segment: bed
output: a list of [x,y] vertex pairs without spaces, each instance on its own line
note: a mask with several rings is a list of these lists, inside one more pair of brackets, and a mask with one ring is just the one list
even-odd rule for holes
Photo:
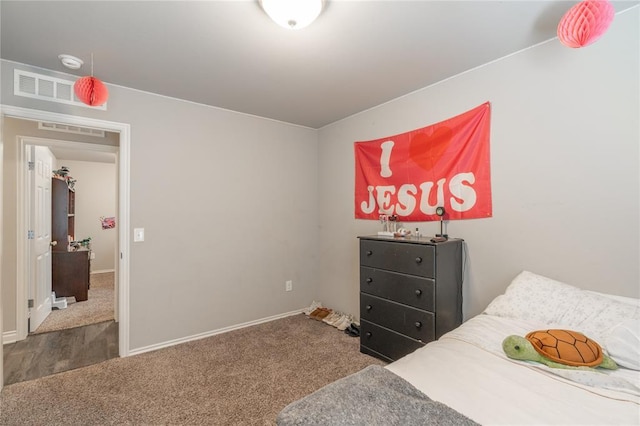
[[[494,299],[482,314],[472,318],[439,339],[384,367],[372,366],[329,385],[284,408],[277,417],[277,424],[282,426],[311,424],[390,425],[428,424],[543,425],[640,425],[640,300],[588,291],[523,270],[512,282],[503,294]],[[514,334],[523,336],[531,331],[553,328],[577,330],[597,341],[619,366],[617,370],[580,371],[551,368],[536,362],[511,360],[502,351],[502,342],[506,336]]]

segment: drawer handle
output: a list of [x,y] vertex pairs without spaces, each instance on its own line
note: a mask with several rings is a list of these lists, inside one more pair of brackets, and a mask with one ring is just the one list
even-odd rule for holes
[[422,323],[420,321],[416,321],[414,325],[415,325],[416,328],[420,328],[422,327]]
[[372,333],[371,332],[367,332],[366,335],[367,338],[371,338],[372,337]]
[[418,264],[422,262],[422,258],[420,257],[416,257],[415,261],[417,262],[415,263],[419,263]]
[[367,305],[366,308],[367,311],[370,311],[372,309],[372,305]]
[[415,295],[418,296],[420,296],[422,294],[422,290],[418,289],[415,290]]
[[370,256],[374,253],[370,250],[369,250],[366,252],[367,256]]
[[374,280],[370,277],[368,277],[366,280],[367,283],[370,283]]

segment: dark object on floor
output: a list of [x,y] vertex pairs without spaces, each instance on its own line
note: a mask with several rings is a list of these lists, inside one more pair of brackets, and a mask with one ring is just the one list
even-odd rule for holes
[[279,426],[312,425],[441,425],[474,426],[478,424],[453,409],[439,402],[432,400],[401,377],[378,365],[372,365],[356,373],[336,381],[303,398],[288,405],[278,415],[275,423]]
[[360,330],[357,324],[352,323],[345,329],[345,333],[353,337],[359,337],[360,335]]

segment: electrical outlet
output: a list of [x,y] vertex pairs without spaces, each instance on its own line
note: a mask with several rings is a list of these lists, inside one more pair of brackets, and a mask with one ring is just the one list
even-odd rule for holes
[[96,256],[94,251],[91,251],[90,255],[90,259],[94,260]]
[[292,291],[292,282],[291,280],[287,280],[285,283],[285,291]]

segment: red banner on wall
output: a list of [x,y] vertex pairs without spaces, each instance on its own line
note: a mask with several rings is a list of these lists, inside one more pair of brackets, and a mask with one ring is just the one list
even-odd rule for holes
[[397,215],[400,221],[428,221],[441,219],[435,213],[437,207],[441,206],[445,208],[447,220],[492,217],[492,204],[490,174],[490,104],[487,102],[465,113],[433,125],[398,135],[370,141],[355,143],[355,218],[379,220],[380,214]]

